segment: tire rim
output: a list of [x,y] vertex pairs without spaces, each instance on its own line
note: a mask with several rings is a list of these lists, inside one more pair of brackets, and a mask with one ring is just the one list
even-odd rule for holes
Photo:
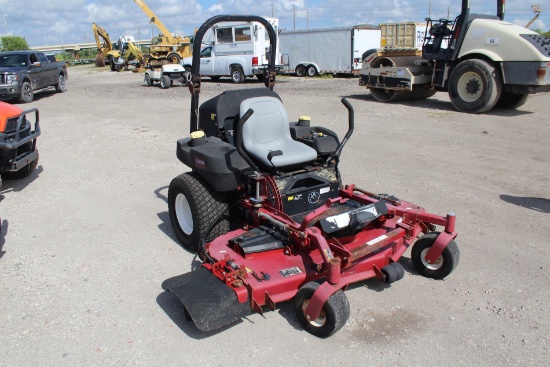
[[32,88],[30,86],[26,85],[24,91],[24,96],[26,100],[30,100],[32,92]]
[[318,317],[314,320],[308,320],[305,311],[308,305],[310,300],[308,299],[303,302],[302,307],[302,311],[307,321],[313,326],[318,327],[322,327],[326,322],[326,315],[324,309],[321,309],[321,312],[320,312]]
[[437,270],[441,268],[443,264],[443,257],[440,255],[437,260],[433,263],[432,264],[427,262],[426,257],[427,254],[430,248],[425,248],[427,249],[422,250],[421,255],[420,254],[421,261],[424,267],[430,270]]
[[467,72],[462,75],[459,79],[457,85],[457,91],[460,98],[464,101],[469,103],[474,102],[479,99],[484,92],[483,81],[479,74],[474,72]]
[[191,209],[188,201],[185,195],[181,194],[177,194],[175,201],[175,210],[178,223],[183,232],[187,235],[191,235],[193,228],[193,221]]
[[59,84],[60,84],[62,90],[64,89],[65,85],[65,81],[63,76],[60,76],[59,80]]
[[234,71],[233,74],[233,80],[237,82],[239,82],[241,80],[241,76],[239,71]]

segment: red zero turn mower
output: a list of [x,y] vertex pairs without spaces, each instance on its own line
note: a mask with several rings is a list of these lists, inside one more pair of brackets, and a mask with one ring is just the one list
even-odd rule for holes
[[278,303],[293,299],[296,315],[305,330],[319,337],[328,337],[340,329],[349,318],[350,310],[344,291],[350,284],[375,277],[388,284],[403,278],[404,270],[398,260],[412,244],[412,262],[420,275],[441,280],[453,271],[459,260],[459,251],[455,241],[455,216],[452,212],[445,217],[427,213],[421,207],[388,195],[378,195],[351,185],[342,185],[338,167],[340,153],[353,132],[354,122],[353,108],[347,100],[341,99],[348,111],[349,129],[341,142],[332,130],[310,126],[307,120],[290,123],[280,98],[273,90],[276,72],[273,68],[276,52],[271,52],[271,59],[264,72],[265,88],[227,91],[198,106],[201,79],[199,73],[200,45],[205,32],[215,24],[224,21],[257,22],[267,28],[271,41],[272,51],[276,49],[276,33],[264,18],[253,16],[215,16],[202,25],[195,36],[191,84],[192,102],[190,127],[191,137],[177,141],[177,158],[192,170],[173,179],[169,188],[169,213],[174,230],[180,242],[189,250],[198,251],[203,263],[197,270],[165,280],[163,288],[172,292],[182,301],[187,315],[201,331],[211,331],[226,326],[255,311],[262,314],[263,305],[274,309]]

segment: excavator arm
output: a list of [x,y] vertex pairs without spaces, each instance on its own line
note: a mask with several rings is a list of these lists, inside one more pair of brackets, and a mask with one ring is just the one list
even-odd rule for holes
[[[95,23],[92,23],[92,27],[98,50],[105,54],[110,51],[113,50],[112,44],[110,40],[109,34],[102,28]],[[100,41],[103,40],[103,42]]]
[[127,46],[128,48],[123,57],[127,63],[133,55],[135,60],[139,61],[140,64],[144,64],[144,57],[140,49],[132,42],[128,42]]

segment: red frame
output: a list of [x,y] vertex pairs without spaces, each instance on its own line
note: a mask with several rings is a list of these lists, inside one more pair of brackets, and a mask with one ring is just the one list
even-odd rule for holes
[[[326,280],[315,292],[305,311],[306,316],[315,320],[327,299],[339,289],[345,289],[349,284],[376,277],[384,282],[385,276],[381,270],[385,266],[397,261],[421,233],[426,233],[435,229],[434,225],[446,227],[427,254],[427,261],[436,261],[450,241],[456,237],[454,213],[450,213],[447,217],[426,213],[424,209],[416,205],[394,199],[384,199],[350,185],[340,190],[340,198],[329,199],[324,205],[307,215],[301,223],[294,222],[289,216],[266,205],[258,207],[257,200],[243,199],[241,204],[249,213],[253,223],[249,226],[228,233],[217,238],[206,246],[208,253],[216,262],[212,264],[204,264],[212,273],[234,290],[240,303],[249,301],[253,310],[262,313],[261,307],[267,305],[274,309],[277,303],[292,299],[297,293],[300,287],[306,283],[317,279]],[[318,227],[307,227],[313,219],[328,209],[333,203],[351,200],[367,205],[385,200],[389,212],[383,215],[353,236],[326,239]],[[228,241],[267,221],[288,231],[291,245],[285,248],[245,255],[238,253],[231,247]],[[269,280],[262,280],[258,274],[268,274]]]

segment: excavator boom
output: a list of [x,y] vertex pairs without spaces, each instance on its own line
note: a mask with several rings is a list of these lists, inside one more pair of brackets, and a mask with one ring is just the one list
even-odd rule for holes
[[[113,50],[112,44],[110,40],[109,34],[102,28],[95,23],[92,23],[92,27],[98,50],[105,54],[110,51]],[[103,43],[100,41],[103,40]]]
[[135,3],[141,8],[144,13],[148,16],[151,23],[155,24],[164,37],[166,37],[168,42],[172,44],[176,44],[176,41],[170,32],[164,24],[155,14],[143,0],[134,0]]

